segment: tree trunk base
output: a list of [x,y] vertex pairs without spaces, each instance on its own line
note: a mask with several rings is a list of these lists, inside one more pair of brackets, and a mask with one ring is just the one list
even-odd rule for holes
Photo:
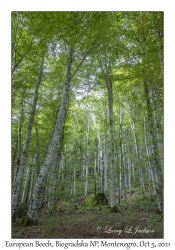
[[158,214],[163,214],[163,211],[160,211],[158,208],[155,213]]
[[20,225],[24,227],[34,225],[38,226],[38,220],[36,219],[34,220],[30,219],[28,215],[27,215],[21,219],[20,224]]
[[121,211],[119,210],[118,210],[117,206],[113,206],[115,207],[111,207],[110,210],[111,213],[117,213]]
[[98,206],[98,204],[103,205],[108,205],[108,201],[104,193],[97,193],[95,196],[95,200],[97,204]]

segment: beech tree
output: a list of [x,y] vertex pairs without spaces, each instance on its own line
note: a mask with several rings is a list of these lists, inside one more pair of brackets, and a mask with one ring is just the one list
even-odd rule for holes
[[79,68],[85,59],[92,48],[95,41],[93,41],[93,43],[84,54],[78,65],[76,67],[71,76],[71,67],[73,60],[73,56],[76,52],[75,47],[76,41],[74,37],[70,37],[70,42],[67,44],[65,44],[67,48],[66,47],[67,60],[65,77],[62,96],[58,114],[57,117],[56,124],[54,130],[45,160],[43,165],[41,168],[37,181],[35,185],[34,192],[32,196],[26,218],[24,222],[24,226],[30,223],[35,224],[37,224],[37,219],[40,206],[40,202],[43,189],[43,181],[47,178],[55,153],[56,150],[60,142],[61,134],[63,130],[63,125],[65,120],[67,104],[68,103],[70,86],[71,79],[77,72]]
[[36,83],[35,92],[34,96],[32,109],[29,120],[26,136],[25,140],[22,154],[19,165],[17,170],[17,174],[15,180],[15,182],[13,186],[12,201],[12,217],[15,213],[16,207],[17,206],[19,202],[19,198],[21,185],[23,174],[25,164],[27,156],[29,143],[30,141],[30,137],[32,129],[33,122],[36,109],[37,102],[38,98],[38,92],[41,81],[44,63],[44,57],[42,57],[41,64],[39,68],[38,78]]

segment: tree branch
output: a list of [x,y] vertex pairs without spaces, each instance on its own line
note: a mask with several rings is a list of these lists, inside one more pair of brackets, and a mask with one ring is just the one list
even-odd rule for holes
[[70,80],[73,78],[78,71],[84,61],[89,53],[93,47],[96,41],[95,39],[92,45],[85,55],[84,54],[83,58],[79,64],[74,72],[71,76]]

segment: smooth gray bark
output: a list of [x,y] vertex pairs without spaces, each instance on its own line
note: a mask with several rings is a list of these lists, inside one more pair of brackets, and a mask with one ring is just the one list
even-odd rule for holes
[[104,192],[106,195],[107,185],[107,162],[108,158],[107,160],[106,144],[106,135],[104,138]]
[[76,174],[77,162],[76,158],[77,160],[76,149],[76,144],[74,144],[75,149],[74,154],[74,166],[73,173],[74,177],[73,180],[74,178],[73,183],[73,192],[75,196],[76,193]]
[[139,172],[139,176],[140,184],[142,189],[143,197],[145,193],[145,188],[143,174],[142,168],[140,166],[141,164],[139,163],[141,163],[139,147],[138,143],[136,129],[135,120],[132,116],[133,120],[133,124],[131,121],[131,125],[134,135],[134,141],[135,147],[136,157],[137,167]]
[[89,170],[88,172],[89,165],[88,158],[86,159],[85,168],[85,190],[84,194],[87,195],[88,191],[88,174]]
[[35,125],[36,139],[36,148],[35,163],[37,171],[35,172],[37,172],[37,176],[38,176],[40,168],[40,154],[39,145],[38,130],[37,125]]
[[155,186],[157,198],[158,208],[160,212],[163,212],[163,185],[160,173],[159,161],[158,160],[158,147],[155,132],[156,131],[154,127],[153,115],[152,106],[150,100],[148,87],[148,83],[146,78],[144,78],[143,82],[146,101],[147,113],[148,118],[149,130],[151,145],[151,163],[153,170],[155,182]]
[[104,193],[105,193],[105,170],[104,155],[102,148],[101,140],[99,131],[96,124],[96,119],[95,115],[91,113],[91,117],[95,128],[96,130],[98,141],[98,150],[100,158],[100,164],[101,162],[100,166],[101,182],[101,192]]
[[53,134],[48,150],[43,166],[42,166],[37,180],[35,186],[34,190],[27,214],[32,223],[35,223],[35,221],[38,217],[39,210],[40,206],[40,201],[42,196],[43,190],[43,182],[47,177],[54,158],[55,153],[58,146],[59,145],[63,130],[63,126],[66,114],[66,109],[68,101],[69,95],[70,86],[71,72],[71,67],[73,55],[73,50],[71,47],[69,50],[67,62],[65,79],[63,88],[63,92],[60,106],[54,131]]
[[106,85],[108,96],[108,107],[109,121],[109,125],[110,143],[110,186],[111,204],[111,212],[118,212],[118,210],[116,204],[115,184],[115,174],[114,155],[114,138],[113,119],[113,94],[112,85],[111,72],[112,74],[111,64],[110,60],[106,54],[105,55],[104,61],[105,59],[104,68],[101,60],[99,60],[99,61],[101,69],[104,75],[104,78]]
[[19,167],[21,156],[21,134],[22,126],[23,112],[23,102],[22,100],[22,105],[20,117],[19,121],[18,130],[18,149],[17,164],[17,170]]
[[61,172],[62,180],[62,186],[64,186],[64,180],[65,178],[64,173],[65,169],[64,171],[65,165],[65,158],[64,151],[63,149],[61,156],[62,154],[62,168]]
[[152,97],[154,108],[154,122],[156,130],[157,145],[158,147],[159,160],[161,168],[162,174],[163,172],[163,136],[162,125],[160,121],[161,115],[162,113],[163,115],[163,107],[161,107],[159,97],[159,88],[157,84],[156,85],[152,87]]
[[124,158],[123,153],[122,138],[122,115],[120,105],[119,103],[119,112],[118,110],[119,116],[119,137],[120,153],[120,166],[119,181],[119,202],[120,204],[120,200],[122,199],[122,187],[123,167],[124,169],[123,160],[123,156]]
[[15,168],[15,164],[17,152],[18,144],[18,139],[16,139],[16,142],[15,149],[11,151],[15,151],[13,152],[12,163],[12,184],[16,178],[16,174],[17,168]]
[[122,122],[123,114],[122,116],[122,111],[119,103],[119,136],[120,152],[120,175],[119,192],[119,202],[122,197],[122,178],[124,182],[124,189],[125,205],[125,210],[127,207],[127,200],[126,187],[127,183],[126,178],[124,162],[124,154],[123,139],[123,135]]
[[57,152],[59,153],[54,157],[56,158],[54,163],[52,167],[52,171],[51,175],[50,180],[51,183],[49,183],[48,192],[48,209],[50,210],[54,210],[55,208],[55,202],[56,196],[55,192],[58,181],[58,175],[60,164],[61,156],[61,152]]
[[[144,118],[144,136],[145,144],[146,152],[148,160],[147,168],[148,172],[149,181],[150,195],[151,197],[152,195],[151,186],[153,187],[154,193],[155,194],[156,194],[155,187],[155,183],[153,171],[150,158],[150,154],[148,145],[147,136],[147,132],[146,125],[145,116]],[[152,182],[152,186],[151,184]]]
[[24,181],[23,189],[21,201],[22,203],[26,203],[26,198],[28,190],[28,188],[30,185],[30,180],[31,174],[30,163],[28,163],[28,165],[26,169],[26,173]]
[[97,187],[97,180],[96,176],[97,172],[96,173],[97,163],[97,155],[95,150],[94,161],[94,187],[95,195],[96,197]]
[[34,96],[32,108],[30,115],[29,121],[26,134],[25,140],[19,166],[17,174],[14,185],[13,184],[12,197],[12,217],[14,214],[19,201],[20,192],[22,181],[23,174],[26,160],[27,158],[28,150],[30,139],[33,123],[35,114],[38,97],[38,92],[41,81],[43,71],[44,63],[44,56],[41,61],[41,63],[39,69],[37,81],[36,83]]
[[116,207],[116,203],[115,186],[115,178],[114,161],[114,139],[113,122],[113,98],[112,87],[112,83],[110,78],[108,74],[106,76],[106,85],[108,93],[108,99],[109,117],[109,124],[110,142],[110,183],[111,201],[111,208],[112,208]]
[[17,147],[17,160],[16,167],[16,171],[13,183],[14,185],[18,172],[20,163],[21,155],[21,133],[22,129],[23,113],[23,98],[22,96],[22,101],[21,105],[22,103],[21,111],[18,123],[18,132]]
[[132,194],[132,188],[131,175],[131,162],[129,156],[128,157],[128,165],[127,163],[128,171],[128,180],[129,192],[131,196]]
[[88,183],[89,167],[89,137],[90,121],[89,116],[88,114],[87,121],[86,136],[86,141],[85,139],[86,143],[86,146],[87,144],[86,149],[86,153],[85,168],[85,195],[87,195],[88,191]]

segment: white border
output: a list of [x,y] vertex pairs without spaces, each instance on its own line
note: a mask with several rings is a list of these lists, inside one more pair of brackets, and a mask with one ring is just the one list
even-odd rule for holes
[[[0,3],[1,10],[0,21],[0,32],[1,36],[0,43],[0,74],[1,78],[0,93],[0,136],[1,140],[0,145],[0,191],[1,189],[0,212],[1,221],[0,228],[0,243],[1,249],[5,249],[5,240],[8,240],[12,242],[19,242],[15,240],[11,240],[11,178],[10,180],[11,172],[11,100],[11,18],[11,11],[75,11],[164,11],[164,28],[164,52],[165,59],[164,63],[165,67],[164,94],[164,125],[164,148],[165,156],[164,160],[165,180],[165,206],[165,229],[164,240],[153,240],[153,242],[171,242],[171,247],[167,249],[174,249],[174,224],[175,220],[174,203],[175,168],[175,162],[174,158],[175,152],[175,111],[174,107],[175,93],[175,68],[174,64],[175,58],[175,44],[174,35],[175,15],[174,0],[157,0],[135,1],[127,0],[118,1],[84,0],[86,1],[78,0],[67,1],[65,0],[49,0],[12,1],[6,0]],[[122,240],[124,241],[133,242],[132,240]],[[20,242],[26,242],[24,240],[20,240]]]

